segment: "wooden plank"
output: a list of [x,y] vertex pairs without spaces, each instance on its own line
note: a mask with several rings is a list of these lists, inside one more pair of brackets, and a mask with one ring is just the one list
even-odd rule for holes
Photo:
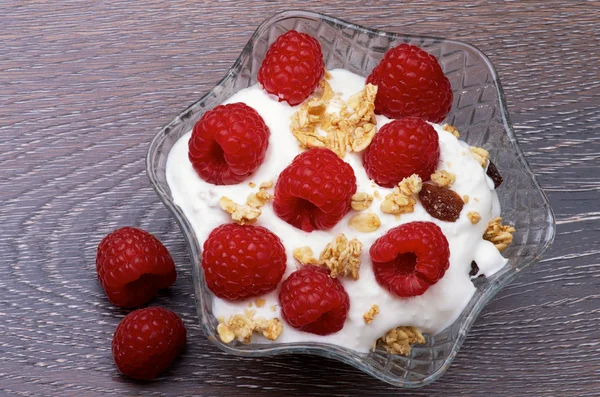
[[[497,395],[542,396],[600,396],[600,200],[600,133],[600,43],[600,1],[445,2],[350,1],[332,0],[324,4],[295,1],[171,1],[52,1],[2,2],[0,41],[0,285],[0,389],[3,395],[205,395],[300,395],[333,396],[357,395],[466,396]],[[309,8],[371,27],[405,33],[448,37],[468,41],[486,52],[499,71],[516,131],[529,161],[551,199],[558,221],[558,237],[542,262],[510,285],[484,310],[452,367],[437,383],[417,391],[395,389],[339,362],[308,356],[288,356],[254,359],[234,357],[220,352],[208,342],[197,324],[189,262],[184,242],[175,223],[149,186],[144,170],[144,155],[151,137],[179,111],[211,88],[224,74],[261,20],[279,10]],[[111,360],[110,341],[115,326],[127,312],[110,306],[95,278],[94,263],[96,244],[109,230],[128,224],[139,225],[160,236],[174,256],[180,274],[176,285],[151,303],[173,309],[184,317],[189,335],[188,350],[164,376],[144,385],[119,376]]]

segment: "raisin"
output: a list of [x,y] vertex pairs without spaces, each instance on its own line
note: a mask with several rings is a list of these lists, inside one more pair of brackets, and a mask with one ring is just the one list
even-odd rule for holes
[[470,276],[475,276],[478,274],[480,269],[475,261],[472,261],[471,264],[471,270],[469,273]]
[[428,183],[427,184],[423,184],[422,189],[419,193],[419,198],[426,211],[432,216],[437,219],[450,222],[454,222],[458,219],[464,203],[461,197],[455,192],[449,189]]
[[490,160],[489,161],[488,167],[486,173],[490,178],[491,178],[494,183],[494,188],[498,188],[501,184],[503,181],[503,179],[497,168],[494,163]]

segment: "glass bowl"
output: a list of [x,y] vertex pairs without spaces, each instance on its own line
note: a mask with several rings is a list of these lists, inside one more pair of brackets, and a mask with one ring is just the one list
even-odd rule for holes
[[[549,202],[524,158],[514,134],[497,74],[489,59],[475,47],[458,41],[430,37],[401,35],[366,28],[318,13],[299,11],[286,11],[269,18],[258,27],[225,77],[209,92],[182,112],[171,122],[159,131],[151,143],[147,155],[147,174],[157,194],[176,219],[187,241],[192,262],[197,311],[204,331],[209,339],[226,352],[243,356],[261,356],[296,353],[315,354],[340,360],[390,384],[405,387],[418,387],[432,382],[444,373],[457,353],[468,331],[484,306],[498,291],[523,270],[539,261],[541,254],[551,245],[555,232],[555,221]],[[491,277],[477,279],[475,294],[458,319],[449,327],[435,336],[426,336],[427,344],[414,346],[409,357],[391,355],[379,348],[366,355],[339,346],[320,343],[279,344],[275,343],[225,344],[220,341],[216,333],[217,320],[212,313],[212,297],[205,283],[200,263],[202,242],[198,241],[190,224],[179,208],[174,204],[165,173],[168,153],[177,140],[189,131],[206,110],[214,107],[239,90],[255,84],[258,69],[270,44],[281,34],[292,29],[308,33],[321,42],[327,69],[342,68],[366,76],[381,59],[387,50],[401,43],[409,43],[419,46],[435,56],[451,82],[454,94],[454,103],[446,121],[459,129],[462,139],[472,145],[486,148],[502,174],[504,182],[498,190],[504,222],[516,226],[513,244],[502,253],[509,259],[507,266]]]

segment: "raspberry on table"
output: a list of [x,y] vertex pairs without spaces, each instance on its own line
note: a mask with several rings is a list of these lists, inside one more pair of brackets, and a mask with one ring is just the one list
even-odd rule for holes
[[324,268],[308,265],[292,273],[282,284],[279,297],[283,317],[291,326],[302,331],[320,335],[327,335],[337,332],[343,328],[350,305],[349,296],[340,282],[329,276],[329,271]]
[[316,89],[325,72],[325,66],[320,43],[314,38],[307,34],[291,30],[278,37],[269,48],[258,72],[258,80],[265,91],[278,97],[279,102],[284,100],[294,107],[309,97]]
[[443,72],[436,58],[418,47],[404,43],[389,50],[367,78],[366,82],[378,86],[378,91],[375,102],[375,112],[390,118],[398,118],[410,116],[419,117],[437,123],[442,121],[451,109],[453,98],[450,82]]
[[205,241],[202,256],[202,265],[206,282],[210,290],[217,296],[226,300],[235,301],[259,296],[274,290],[284,274],[287,259],[285,250],[279,237],[264,227],[233,224],[224,224],[214,229]]
[[149,380],[156,377],[166,369],[182,351],[186,343],[186,330],[182,321],[178,315],[171,311],[158,307],[151,307],[133,311],[124,318],[117,327],[114,334],[112,344],[112,354],[117,367],[122,374],[138,380]]
[[233,103],[225,105],[220,105],[206,112],[194,126],[191,137],[188,143],[188,157],[198,175],[207,182],[217,185],[227,185],[236,184],[244,180],[263,163],[267,149],[270,132],[262,117],[251,107],[243,103]]
[[294,226],[307,232],[311,232],[316,229],[325,230],[332,228],[348,213],[351,207],[351,199],[357,189],[356,178],[352,167],[341,159],[330,149],[322,148],[313,148],[302,153],[295,157],[291,164],[281,172],[275,187],[275,197],[272,208],[279,217]]
[[418,174],[423,181],[429,180],[431,175],[436,169],[440,154],[439,141],[438,135],[434,128],[424,120],[414,117],[406,117],[384,125],[375,136],[371,144],[366,150],[363,157],[364,166],[368,176],[382,187],[394,187],[403,179],[409,177],[413,174]]
[[161,242],[148,232],[140,229],[129,227],[123,227],[105,236],[98,246],[96,260],[97,275],[100,283],[105,291],[110,302],[118,306],[127,307],[135,307],[147,303],[160,290],[170,286],[176,281],[176,271],[173,259],[168,251]]
[[392,293],[400,297],[408,297],[421,295],[431,286],[442,278],[449,266],[449,260],[450,254],[448,241],[439,227],[433,223],[417,221],[401,225],[391,229],[384,235],[377,239],[370,249],[370,256],[372,260],[374,274],[378,283]]

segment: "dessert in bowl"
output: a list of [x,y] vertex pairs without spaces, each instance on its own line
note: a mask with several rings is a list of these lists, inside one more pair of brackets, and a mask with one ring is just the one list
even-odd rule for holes
[[[553,218],[546,199],[526,165],[512,135],[495,73],[482,53],[465,44],[438,39],[407,37],[373,31],[317,14],[294,12],[280,14],[260,26],[227,77],[208,95],[185,111],[156,137],[149,150],[148,173],[159,195],[179,220],[192,254],[199,312],[206,334],[226,351],[247,355],[310,352],[340,359],[390,383],[405,386],[419,386],[437,378],[449,364],[482,305],[522,267],[533,263],[553,239]],[[369,77],[387,51],[403,43],[414,44],[436,57],[453,91],[452,108],[444,121],[453,127],[374,114],[383,83]],[[214,177],[193,152],[188,141],[202,116],[218,110],[218,105],[243,103],[257,113],[265,124],[253,121],[253,133],[265,138],[250,153],[257,153],[245,169],[238,164],[233,173]],[[277,96],[267,92],[268,84],[255,85],[269,47],[286,32],[293,30],[306,33],[319,40],[326,70],[307,97]],[[267,271],[260,279],[261,288],[222,287],[229,271],[220,272],[217,257],[227,257],[231,263],[238,259],[223,247],[236,238],[279,246],[270,262],[284,265]],[[433,169],[401,175],[387,175],[386,161],[397,158],[385,152],[390,146],[377,144],[388,136],[402,136],[405,130],[427,130],[421,143],[434,136],[439,151]],[[438,241],[434,252],[443,252],[420,277],[386,282],[390,277],[386,248],[424,230],[431,234],[419,241]],[[312,309],[293,304],[304,281],[310,287],[323,282],[331,314],[323,327],[302,314]],[[438,190],[454,192],[461,206],[447,221],[439,211]],[[333,203],[342,202],[341,211],[310,197],[312,190],[339,193]],[[505,180],[497,192],[489,175],[491,157]],[[513,231],[507,224],[515,225],[514,242],[506,249],[507,240],[493,238]],[[296,199],[306,199],[318,208],[298,208]],[[253,228],[266,229],[250,236],[244,232]],[[339,119],[354,120],[350,127],[341,125]],[[311,169],[318,178],[307,177],[305,170]],[[419,226],[418,230],[399,229],[408,225]],[[504,226],[497,222],[501,207]],[[424,116],[439,122],[437,114]],[[497,248],[506,248],[504,260]],[[454,135],[459,131],[464,144]]]

